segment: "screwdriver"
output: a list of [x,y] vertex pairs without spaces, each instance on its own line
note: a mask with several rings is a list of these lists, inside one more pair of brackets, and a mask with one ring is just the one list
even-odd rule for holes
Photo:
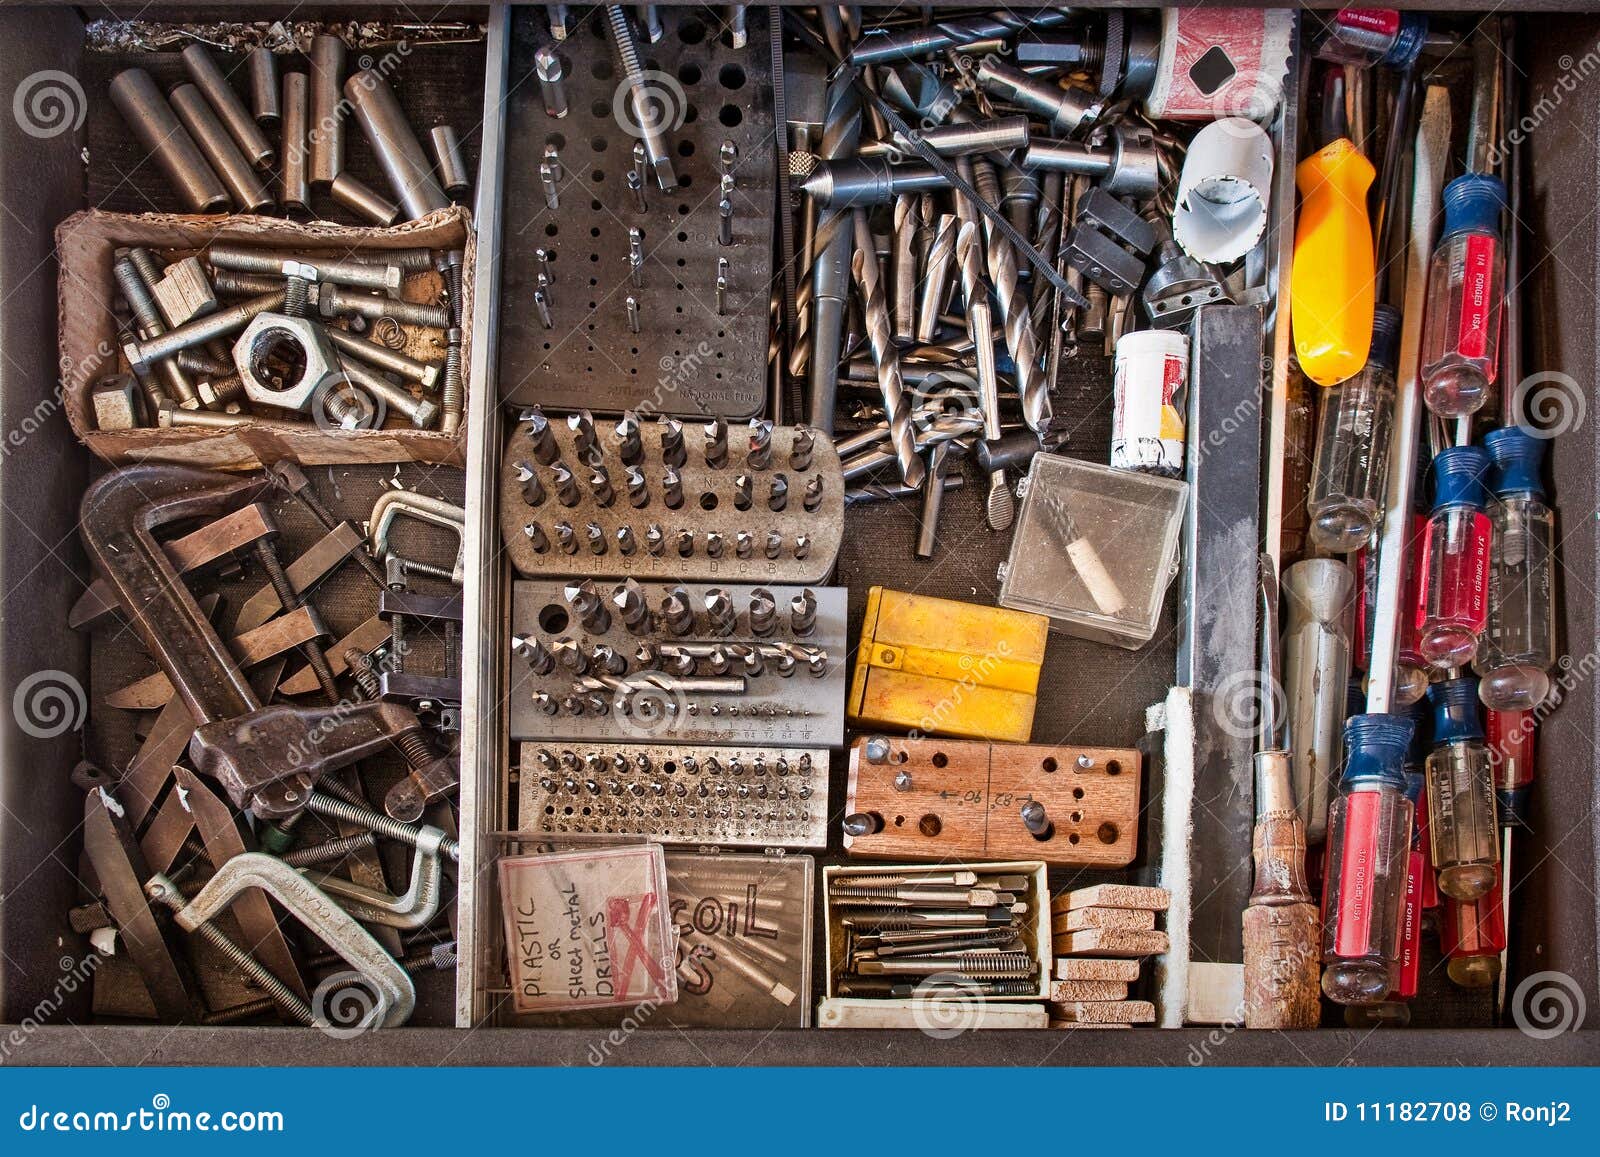
[[1444,188],[1445,227],[1430,265],[1422,367],[1424,402],[1432,413],[1446,419],[1470,416],[1485,404],[1496,377],[1505,284],[1505,255],[1500,232],[1500,217],[1506,206],[1506,190],[1499,178],[1486,172],[1500,108],[1499,88],[1501,77],[1497,36],[1484,29],[1474,39],[1474,76],[1467,171]]
[[1387,471],[1395,389],[1396,348],[1400,326],[1400,312],[1388,306],[1375,307],[1370,349],[1365,366],[1355,376],[1322,391],[1315,456],[1307,504],[1311,520],[1309,534],[1314,544],[1331,553],[1354,553],[1370,538],[1378,523],[1387,487]]
[[1367,208],[1367,193],[1377,173],[1348,135],[1344,109],[1344,79],[1341,71],[1332,69],[1325,79],[1322,117],[1324,146],[1300,163],[1295,176],[1302,200],[1296,227],[1293,267],[1301,274],[1290,283],[1290,324],[1300,367],[1307,377],[1323,386],[1333,386],[1357,374],[1367,361],[1375,304],[1373,236]]
[[[1502,828],[1501,869],[1500,887],[1502,920],[1505,927],[1505,942],[1509,943],[1509,921],[1513,843],[1516,831],[1528,826],[1527,806],[1534,775],[1535,739],[1537,716],[1534,711],[1504,712],[1491,710],[1486,712],[1485,730],[1495,785],[1497,809]],[[1498,976],[1498,1005],[1504,1008],[1506,981],[1503,944],[1502,949],[1502,967]]]
[[1494,781],[1478,703],[1476,678],[1469,675],[1449,678],[1430,687],[1429,698],[1434,710],[1434,746],[1426,765],[1429,838],[1439,891],[1448,898],[1473,901],[1487,894],[1498,880],[1499,848]]
[[1488,616],[1488,575],[1493,533],[1491,521],[1484,511],[1490,458],[1482,448],[1471,445],[1448,447],[1434,456],[1435,498],[1422,545],[1420,604],[1417,608],[1421,656],[1437,669],[1466,668],[1474,659]]
[[1493,537],[1489,577],[1488,618],[1474,666],[1481,679],[1479,693],[1485,706],[1496,711],[1518,711],[1537,707],[1549,693],[1555,638],[1553,587],[1555,530],[1554,513],[1546,502],[1539,475],[1546,442],[1515,426],[1488,432],[1483,441],[1495,465],[1491,486],[1497,501],[1493,508]]
[[[1306,833],[1290,787],[1290,757],[1284,746],[1272,695],[1263,695],[1255,767],[1254,884],[1243,917],[1245,1023],[1248,1028],[1296,1029],[1316,1027],[1320,1019],[1318,933],[1319,917],[1307,883],[1305,871]],[[1272,556],[1260,555],[1258,583],[1262,611],[1261,670],[1266,687],[1278,685],[1276,619],[1279,598]]]
[[1308,840],[1314,844],[1324,839],[1329,796],[1337,771],[1341,728],[1346,714],[1346,688],[1351,666],[1350,633],[1356,584],[1348,566],[1338,559],[1314,558],[1298,562],[1285,569],[1283,586],[1287,616],[1283,638],[1283,684],[1291,765],[1293,797]]

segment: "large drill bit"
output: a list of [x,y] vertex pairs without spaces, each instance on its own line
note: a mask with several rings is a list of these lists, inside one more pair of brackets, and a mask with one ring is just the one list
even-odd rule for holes
[[893,336],[898,346],[908,346],[914,340],[916,283],[917,279],[916,240],[923,198],[912,194],[903,194],[896,199],[893,216],[892,269],[892,291],[891,315]]
[[[978,376],[983,413],[985,438],[991,442],[1000,436],[998,387],[991,330],[992,320],[988,285],[983,279],[977,223],[975,219],[964,219],[958,232],[956,243],[956,258],[961,277],[968,326],[978,357]],[[988,525],[996,531],[1010,527],[1014,514],[1013,500],[1002,469],[991,472],[986,510]]]
[[860,292],[868,338],[889,425],[889,434],[901,480],[912,486],[920,485],[925,474],[925,465],[917,454],[911,422],[911,403],[905,392],[899,364],[898,349],[894,343],[878,262],[865,210],[855,210],[856,249],[852,261],[852,273]]
[[[1049,386],[1041,371],[1027,292],[1020,284],[1015,251],[1009,240],[985,220],[987,264],[1000,312],[1007,348],[1013,362],[1015,379],[1021,398],[1024,419],[1027,425],[1042,436],[1048,428],[1051,417]],[[986,159],[973,162],[975,189],[992,204],[1001,201],[1001,191],[993,165]]]
[[934,237],[929,249],[919,290],[918,311],[915,334],[916,343],[927,345],[933,341],[947,296],[948,275],[954,252],[954,245],[958,222],[954,215],[944,214],[939,217]]
[[[808,370],[810,396],[808,424],[826,433],[832,434],[834,403],[848,292],[853,234],[846,211],[826,209],[819,214],[817,239],[814,245],[812,311],[812,353]],[[841,75],[829,86],[820,155],[824,160],[853,156],[859,145],[861,130],[861,101],[849,75]]]

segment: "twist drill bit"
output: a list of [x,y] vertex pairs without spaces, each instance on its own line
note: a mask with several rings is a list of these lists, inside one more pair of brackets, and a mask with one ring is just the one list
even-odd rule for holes
[[619,458],[626,467],[640,464],[644,457],[640,422],[636,415],[629,411],[624,413],[614,429],[615,436],[619,444]]
[[684,494],[681,475],[677,469],[669,467],[664,471],[662,480],[663,500],[667,508],[675,510],[681,508],[684,502]]
[[694,676],[697,668],[697,661],[694,655],[681,649],[675,649],[671,654],[665,656],[669,661],[672,673],[680,677]]
[[598,448],[595,428],[592,415],[588,410],[581,410],[567,416],[568,429],[572,432],[575,449],[579,455],[590,460]]
[[876,256],[865,211],[858,211],[855,217],[856,251],[852,260],[852,273],[860,291],[868,338],[899,473],[906,485],[919,486],[924,475],[924,466],[917,454],[911,420],[911,402],[905,390],[900,368],[898,349],[894,344]]
[[577,506],[581,497],[572,471],[562,463],[558,463],[553,467],[552,478],[555,486],[557,498],[562,506],[570,508]]
[[597,556],[605,555],[608,550],[608,541],[604,530],[598,523],[591,521],[585,525],[585,535],[592,553]]
[[664,465],[676,468],[681,468],[687,464],[687,451],[681,422],[673,418],[662,416],[658,418],[661,454]]
[[559,188],[557,182],[556,168],[547,161],[542,161],[539,166],[538,170],[544,198],[547,208],[551,210],[559,210]]
[[782,536],[776,530],[767,532],[764,544],[764,554],[767,559],[777,559],[782,549]]
[[629,500],[631,506],[636,509],[642,509],[649,504],[650,498],[647,481],[641,469],[634,465],[628,465],[625,470],[625,474]]
[[639,299],[630,293],[625,299],[625,312],[630,333],[636,334],[640,333],[640,308]]
[[893,214],[891,326],[893,339],[897,346],[904,347],[912,344],[915,334],[915,307],[917,268],[916,247],[918,212],[924,201],[920,195],[905,193],[896,197]]
[[[1052,416],[1049,387],[1041,369],[1027,292],[1021,285],[1015,251],[1008,238],[986,220],[987,256],[988,270],[994,289],[1026,424],[1041,436],[1047,431]],[[993,165],[985,159],[973,163],[974,185],[979,194],[994,204],[1001,200],[1001,191]]]
[[647,527],[646,536],[646,544],[647,552],[652,556],[660,556],[663,550],[665,539],[663,530],[659,524],[652,523]]
[[536,522],[528,522],[523,528],[525,536],[531,549],[537,554],[545,554],[549,549],[550,545],[548,537],[540,524]]
[[609,644],[599,644],[594,648],[593,659],[602,671],[611,675],[622,675],[627,673],[628,665],[626,658],[619,653]]
[[915,339],[918,344],[927,345],[933,341],[948,293],[949,274],[955,253],[955,245],[959,222],[953,214],[941,214],[938,220],[925,263],[923,278],[919,285]]
[[707,466],[714,469],[720,469],[726,467],[728,454],[727,425],[724,419],[718,416],[703,427],[705,460]]
[[808,637],[815,627],[816,607],[816,599],[814,593],[807,587],[792,599],[790,609],[791,633],[798,637]]
[[[986,439],[992,441],[999,437],[998,393],[991,328],[992,322],[988,294],[980,266],[978,227],[974,220],[964,220],[959,230],[956,247],[967,311],[968,328],[978,354],[978,372]],[[1014,513],[1011,493],[1007,485],[1004,469],[990,472],[990,487],[986,507],[987,521],[992,530],[1003,530],[1010,526]]]
[[779,650],[772,657],[776,673],[781,677],[786,679],[793,676],[796,666],[796,658],[793,652],[785,646],[780,646]]
[[694,614],[687,590],[681,586],[674,586],[665,595],[661,610],[661,618],[668,631],[676,637],[685,637],[694,630]]
[[767,503],[768,509],[774,512],[781,512],[786,508],[788,495],[788,484],[786,476],[780,473],[773,476],[770,482]]
[[727,257],[718,257],[717,262],[717,273],[715,286],[716,302],[716,311],[718,316],[724,316],[726,312],[729,268],[729,263]]
[[806,484],[803,497],[803,506],[807,513],[814,513],[820,508],[823,497],[823,477],[819,474],[810,476]]
[[803,560],[809,556],[811,547],[811,538],[802,532],[796,536],[793,551],[793,557],[797,560]]
[[615,535],[619,552],[625,556],[632,556],[635,552],[637,547],[634,533],[632,527],[628,525],[623,525],[618,528]]
[[736,535],[736,557],[747,560],[753,556],[754,542],[754,537],[752,533],[746,530],[739,530]]
[[765,588],[757,587],[750,592],[748,612],[751,633],[759,638],[771,635],[776,626],[776,601],[771,591]]
[[717,559],[721,557],[723,552],[723,537],[718,531],[708,531],[706,535],[706,553],[709,558]]
[[540,677],[549,675],[555,668],[555,658],[536,637],[520,636],[513,636],[512,643],[513,653],[526,661],[533,674]]
[[678,532],[677,547],[679,555],[684,558],[692,557],[695,545],[695,533],[693,529],[683,528]]
[[581,622],[585,630],[592,634],[603,634],[610,628],[611,618],[593,580],[586,579],[579,583],[566,585],[563,590],[564,598]]
[[736,625],[736,614],[733,601],[728,592],[720,588],[710,588],[703,597],[711,631],[717,635],[726,636],[732,634]]
[[534,296],[534,307],[541,324],[547,330],[553,328],[553,318],[549,306],[547,293],[542,289],[536,289]]
[[555,524],[554,529],[558,546],[564,554],[571,555],[576,554],[578,546],[575,533],[570,523],[562,521]]
[[747,466],[752,470],[765,470],[770,465],[772,444],[773,422],[764,419],[752,418],[749,423],[749,440],[747,456]]
[[561,666],[573,674],[580,676],[587,673],[589,666],[589,660],[579,644],[569,636],[562,636],[554,641],[551,648]]
[[642,59],[632,29],[622,6],[605,6],[607,26],[620,69],[629,86],[634,121],[637,126],[641,144],[655,173],[661,191],[672,192],[677,186],[666,139],[661,124],[662,114]]
[[649,611],[641,587],[634,579],[628,578],[613,590],[611,601],[616,607],[626,629],[633,634],[644,634],[649,632]]
[[790,468],[798,472],[809,469],[813,461],[815,434],[807,425],[797,425],[793,430],[789,460]]
[[520,486],[524,503],[530,507],[537,507],[545,501],[546,493],[538,475],[530,465],[519,460],[512,465]]
[[[812,268],[811,321],[812,350],[809,360],[809,424],[826,433],[832,434],[834,407],[850,275],[851,254],[855,239],[849,212],[830,208],[819,210]],[[861,101],[850,76],[841,74],[830,83],[819,155],[824,161],[854,156],[860,145],[862,115]]]
[[731,666],[730,660],[727,651],[719,646],[712,648],[707,657],[707,665],[712,675],[721,677],[727,674]]
[[594,469],[591,474],[590,481],[591,491],[597,505],[602,508],[609,507],[615,499],[615,493],[610,480],[608,471],[602,466]]
[[638,227],[630,228],[628,237],[629,245],[627,258],[629,266],[630,283],[635,289],[643,289],[643,276],[644,256],[642,247],[643,233]]
[[645,184],[641,175],[636,170],[629,170],[626,174],[627,188],[634,194],[636,209],[642,214],[648,212],[648,203],[645,191]]
[[733,500],[736,509],[743,511],[750,509],[752,502],[752,479],[750,475],[742,473],[735,477]]

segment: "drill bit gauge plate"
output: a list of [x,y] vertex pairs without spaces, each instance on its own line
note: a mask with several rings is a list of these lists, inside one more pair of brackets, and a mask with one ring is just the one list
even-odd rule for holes
[[777,426],[762,420],[731,426],[717,418],[704,425],[663,418],[646,422],[631,414],[618,421],[595,420],[585,411],[554,418],[536,407],[524,411],[502,459],[500,514],[503,541],[514,568],[524,576],[583,575],[748,583],[820,583],[832,572],[843,538],[844,481],[832,440],[803,426]]
[[647,837],[662,843],[733,847],[825,847],[827,838],[829,751],[825,748],[714,748],[652,744],[598,745],[521,743],[519,763],[520,829],[549,835],[592,834]]
[[766,747],[834,747],[843,745],[848,592],[843,588],[776,585],[762,587],[640,582],[520,581],[512,585],[510,738],[552,743],[577,741]]

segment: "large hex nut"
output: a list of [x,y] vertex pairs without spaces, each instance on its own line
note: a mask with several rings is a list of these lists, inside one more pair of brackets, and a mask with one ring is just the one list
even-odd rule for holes
[[133,429],[141,425],[142,392],[132,374],[119,374],[99,382],[93,387],[91,395],[97,429],[104,431]]
[[252,320],[233,346],[233,356],[247,397],[252,403],[308,413],[321,389],[342,378],[338,358],[320,325],[310,320],[277,313],[262,313]]

